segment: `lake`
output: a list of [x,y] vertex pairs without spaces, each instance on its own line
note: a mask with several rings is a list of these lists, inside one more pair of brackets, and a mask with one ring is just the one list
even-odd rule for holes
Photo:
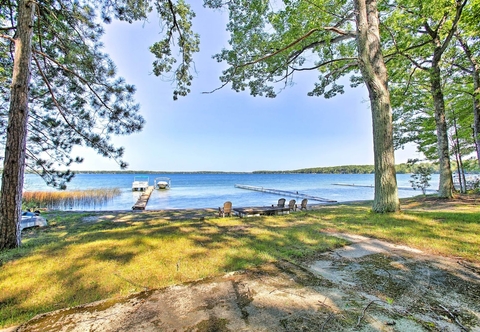
[[[155,190],[152,194],[146,209],[151,210],[195,208],[218,208],[227,200],[232,201],[234,207],[259,206],[276,204],[280,196],[278,195],[235,188],[237,184],[292,191],[341,202],[360,200],[372,200],[374,196],[374,188],[361,186],[374,186],[374,174],[298,174],[208,173],[196,173],[120,174],[110,173],[108,174],[77,174],[73,180],[67,185],[67,190],[78,190],[108,188],[117,188],[121,189],[121,195],[100,206],[79,206],[70,208],[74,210],[130,210],[140,195],[140,192],[132,192],[131,186],[135,176],[148,176],[152,186],[156,177],[171,177],[171,190]],[[421,191],[411,189],[411,174],[397,174],[400,198],[420,195]],[[24,191],[33,191],[56,190],[47,186],[39,176],[32,174],[26,174]],[[430,189],[438,189],[438,175],[433,174]],[[339,184],[355,184],[355,187],[334,185]],[[299,202],[299,198],[285,196],[287,201],[294,198]],[[309,204],[315,204],[322,203],[309,200]]]

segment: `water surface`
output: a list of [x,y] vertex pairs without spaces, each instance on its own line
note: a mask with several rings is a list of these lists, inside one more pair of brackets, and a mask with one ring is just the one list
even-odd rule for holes
[[[130,210],[141,193],[130,190],[135,176],[148,176],[152,186],[156,177],[170,177],[172,188],[168,190],[155,190],[152,195],[147,206],[147,210],[190,208],[218,208],[227,200],[232,201],[234,207],[259,206],[276,204],[280,196],[273,194],[259,192],[236,188],[234,184],[240,184],[298,192],[340,202],[360,200],[371,200],[374,196],[374,174],[285,174],[219,173],[211,174],[191,173],[183,174],[179,173],[137,174],[77,174],[69,184],[67,190],[81,189],[116,188],[121,189],[121,195],[109,202],[100,206],[82,206],[72,207],[72,210]],[[422,192],[412,190],[410,182],[411,174],[397,174],[400,198],[418,195]],[[41,178],[33,174],[25,174],[25,191],[48,190],[55,190],[45,185]],[[433,175],[430,188],[437,189],[438,183],[438,175]],[[354,184],[357,186],[344,186],[334,185],[339,183],[346,184]],[[299,201],[300,199],[284,195],[287,201],[293,198]],[[321,202],[309,201],[316,204]]]

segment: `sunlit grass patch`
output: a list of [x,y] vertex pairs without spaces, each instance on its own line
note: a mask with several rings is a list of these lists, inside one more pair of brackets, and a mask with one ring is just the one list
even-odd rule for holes
[[[309,218],[316,218],[324,228],[333,231],[353,233],[386,240],[393,243],[408,245],[432,254],[458,257],[472,261],[480,261],[480,207],[476,204],[466,205],[462,203],[462,210],[454,210],[450,208],[456,204],[448,201],[448,209],[444,210],[411,209],[405,209],[398,213],[388,214],[378,214],[370,212],[370,202],[365,202],[363,206],[355,205],[350,205],[327,207],[309,213]],[[409,206],[418,207],[415,203]]]
[[476,262],[480,262],[480,209],[476,206],[456,212],[448,211],[407,210],[393,214],[376,214],[371,212],[370,203],[363,204],[330,206],[287,215],[244,218],[200,218],[195,213],[195,219],[172,220],[170,214],[163,218],[156,212],[136,214],[128,212],[104,215],[100,213],[53,212],[44,214],[50,222],[48,227],[23,232],[23,246],[17,249],[0,252],[0,327],[20,323],[40,313],[107,298],[116,297],[147,289],[153,289],[222,274],[284,259],[297,262],[314,258],[318,253],[344,245],[346,241],[329,236],[328,232],[345,232],[373,237],[400,244],[405,244],[431,253],[457,257]]
[[[310,223],[289,228],[286,220],[274,217],[249,219],[227,218],[200,220],[167,221],[163,219],[149,219],[144,224],[138,219],[130,221],[122,215],[105,220],[99,219],[95,222],[82,221],[97,214],[57,212],[47,214],[50,226],[24,233],[24,247],[0,253],[0,289],[6,291],[0,293],[0,327],[25,320],[38,313],[89,302],[104,298],[120,296],[146,289],[154,289],[210,276],[222,275],[227,272],[251,267],[280,259],[293,259],[304,257],[326,247],[322,242],[325,237]],[[336,243],[344,243],[343,240],[336,239]]]

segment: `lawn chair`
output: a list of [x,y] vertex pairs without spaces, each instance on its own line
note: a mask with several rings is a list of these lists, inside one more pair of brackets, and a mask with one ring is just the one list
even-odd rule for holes
[[308,198],[307,200],[306,198],[302,200],[300,210],[307,210],[307,208]]
[[283,207],[281,208],[285,207],[285,205],[286,199],[284,198],[282,198],[278,200],[278,204],[276,205],[279,207]]
[[232,203],[229,201],[228,201],[224,203],[223,208],[221,207],[218,208],[219,212],[219,217],[231,216],[232,212]]
[[288,206],[289,204],[289,210],[292,211],[296,211],[297,207],[296,202],[296,200],[292,199],[291,201],[290,199]]

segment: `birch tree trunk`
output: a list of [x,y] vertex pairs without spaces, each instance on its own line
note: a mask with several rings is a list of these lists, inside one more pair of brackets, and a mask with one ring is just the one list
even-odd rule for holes
[[400,207],[398,196],[394,156],[392,114],[388,84],[387,71],[381,50],[379,26],[379,19],[377,7],[377,0],[355,0],[357,28],[357,44],[359,56],[359,65],[364,80],[368,88],[372,114],[374,149],[375,179],[375,192],[373,206],[373,211],[381,213],[398,211]]
[[21,242],[19,227],[19,223],[21,216],[22,195],[24,178],[25,156],[27,132],[29,83],[31,72],[31,66],[33,23],[35,4],[32,0],[18,0],[18,8],[17,27],[15,41],[14,66],[13,70],[8,121],[4,163],[0,201],[0,250],[18,247]]

